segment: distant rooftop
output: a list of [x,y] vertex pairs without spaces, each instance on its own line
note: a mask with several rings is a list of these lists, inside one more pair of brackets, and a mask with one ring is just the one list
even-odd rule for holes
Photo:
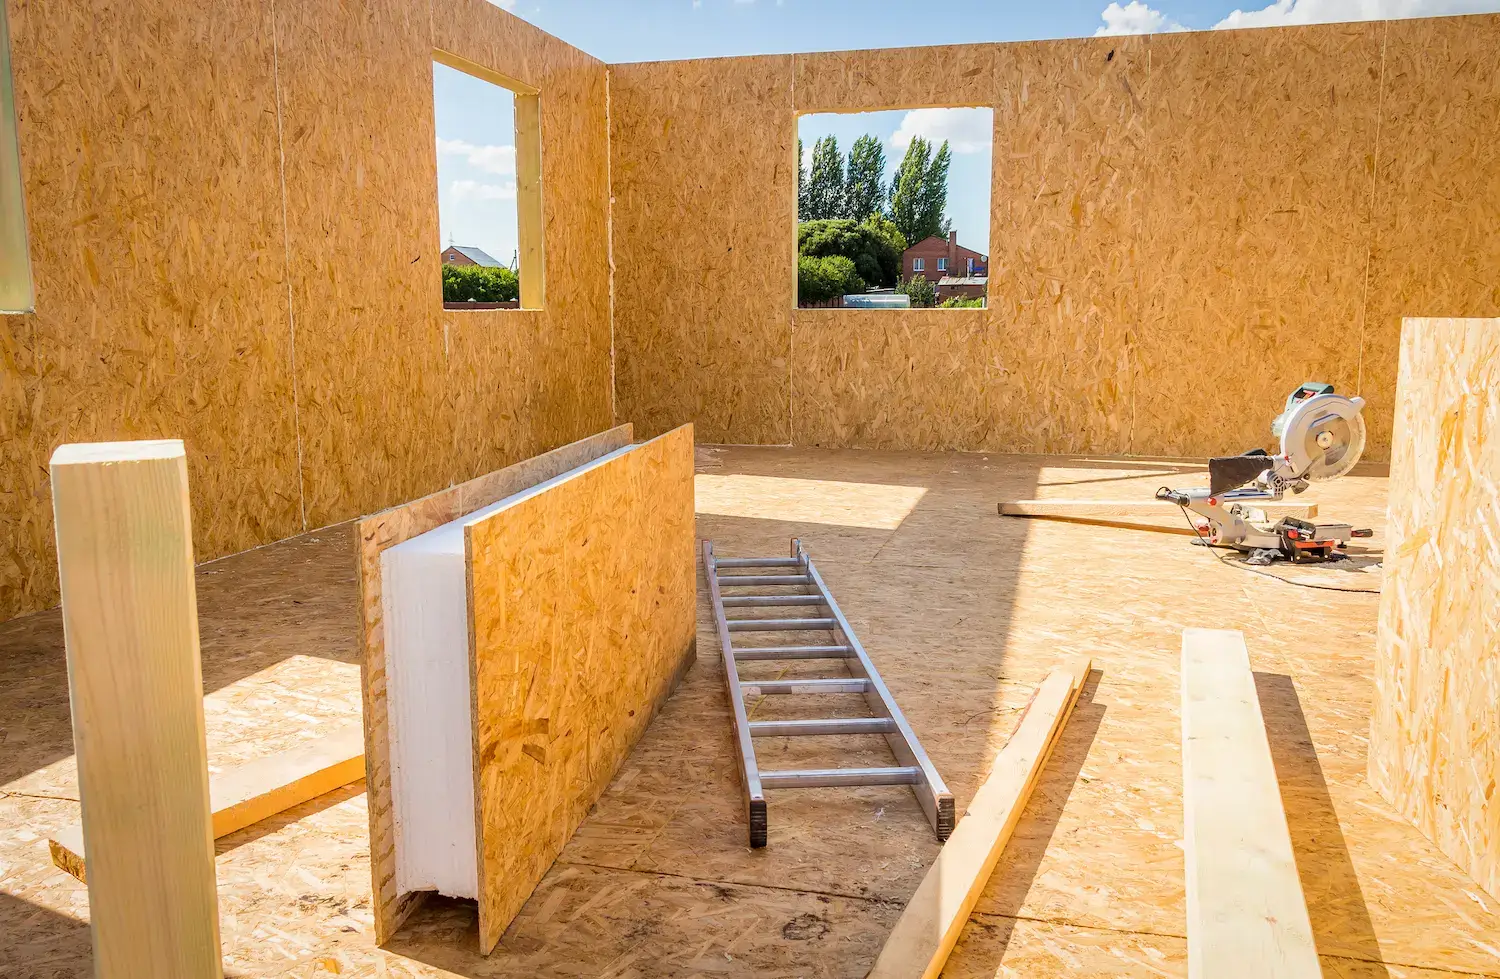
[[451,250],[458,252],[468,258],[477,265],[488,267],[502,267],[502,264],[479,247],[450,245],[445,251]]

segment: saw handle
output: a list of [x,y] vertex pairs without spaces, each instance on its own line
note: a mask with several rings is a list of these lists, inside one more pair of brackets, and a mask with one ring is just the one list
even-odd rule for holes
[[1167,501],[1185,507],[1189,504],[1189,500],[1187,496],[1179,491],[1174,490],[1168,487],[1159,487],[1155,494],[1156,500]]

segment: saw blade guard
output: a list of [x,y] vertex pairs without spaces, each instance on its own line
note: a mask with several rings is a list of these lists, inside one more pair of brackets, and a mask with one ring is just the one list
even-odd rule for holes
[[1302,401],[1287,416],[1281,434],[1282,452],[1296,476],[1313,481],[1327,480],[1346,474],[1358,461],[1366,444],[1366,428],[1361,412],[1365,403],[1362,398],[1326,393]]

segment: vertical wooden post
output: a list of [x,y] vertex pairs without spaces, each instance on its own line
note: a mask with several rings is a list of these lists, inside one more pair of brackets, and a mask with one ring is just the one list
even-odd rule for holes
[[545,274],[542,163],[542,126],[540,94],[515,92],[514,107],[516,149],[520,292],[521,308],[540,309],[545,306]]
[[173,440],[65,445],[52,455],[51,473],[74,740],[81,796],[96,977],[166,977],[217,979],[222,976],[202,700],[202,687],[186,467],[182,442]]

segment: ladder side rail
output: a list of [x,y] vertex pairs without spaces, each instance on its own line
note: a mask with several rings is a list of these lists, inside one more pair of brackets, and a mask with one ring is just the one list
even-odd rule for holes
[[869,681],[865,696],[871,710],[877,716],[891,718],[898,730],[883,735],[894,755],[903,766],[916,768],[921,774],[920,781],[912,787],[939,840],[945,840],[952,831],[956,817],[953,798],[858,639],[847,619],[811,560],[801,549],[799,541],[796,545],[811,584],[823,595],[830,614],[836,621],[836,633],[853,652],[847,660],[852,675]]
[[716,630],[721,644],[727,689],[732,708],[739,762],[745,791],[746,812],[752,848],[766,846],[767,830],[767,811],[734,653],[720,591],[712,541],[704,540],[702,553],[716,622]]

